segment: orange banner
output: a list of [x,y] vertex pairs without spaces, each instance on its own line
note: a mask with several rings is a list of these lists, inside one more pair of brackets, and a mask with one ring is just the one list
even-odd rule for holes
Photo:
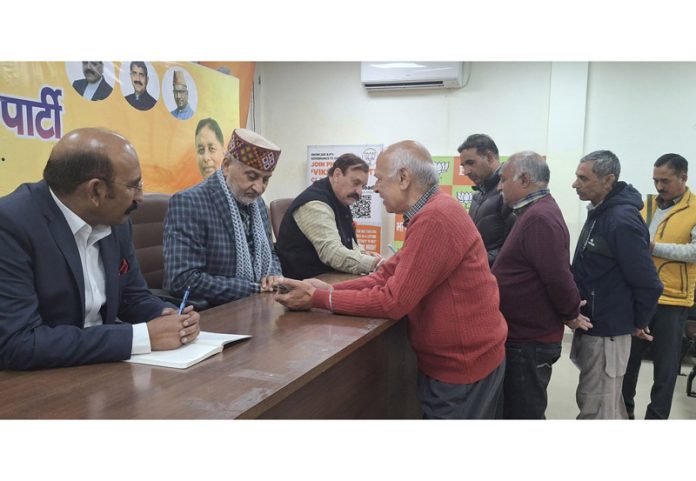
[[[65,133],[80,127],[105,127],[119,132],[131,141],[139,155],[146,192],[172,193],[200,182],[203,178],[196,162],[195,131],[199,121],[206,118],[214,118],[221,129],[225,145],[233,129],[240,126],[239,113],[239,80],[195,63],[183,62],[0,62],[0,177],[0,196],[8,194],[21,183],[40,180],[50,150]],[[179,106],[176,96],[187,99],[186,105]],[[144,91],[135,98],[135,93],[144,87]],[[90,81],[97,73],[98,83]]]

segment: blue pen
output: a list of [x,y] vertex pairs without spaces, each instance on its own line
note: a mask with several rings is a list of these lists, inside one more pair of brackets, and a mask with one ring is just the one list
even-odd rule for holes
[[178,314],[181,315],[186,305],[186,303],[190,294],[190,286],[187,286],[185,292],[178,310]]
[[388,244],[388,246],[387,246],[392,253],[395,254],[397,253],[397,251],[392,244]]

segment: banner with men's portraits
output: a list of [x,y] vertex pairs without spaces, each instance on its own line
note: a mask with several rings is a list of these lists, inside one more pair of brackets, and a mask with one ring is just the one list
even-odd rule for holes
[[221,158],[201,151],[196,131],[200,121],[206,119],[207,134],[214,149],[224,149],[234,128],[239,127],[239,79],[194,63],[185,62],[109,61],[71,62],[0,62],[0,196],[7,195],[23,182],[33,182],[40,179],[51,149],[60,138],[71,130],[84,127],[104,127],[119,132],[133,144],[139,156],[145,192],[173,193],[200,182],[212,164]]
[[365,251],[379,253],[381,249],[382,204],[379,195],[373,192],[372,188],[376,181],[374,174],[377,156],[383,151],[383,145],[379,144],[371,145],[346,145],[308,146],[307,183],[308,187],[314,182],[328,175],[328,171],[339,156],[347,153],[351,153],[363,159],[369,165],[369,173],[367,185],[363,190],[361,198],[351,206],[354,221],[356,229],[356,238]]

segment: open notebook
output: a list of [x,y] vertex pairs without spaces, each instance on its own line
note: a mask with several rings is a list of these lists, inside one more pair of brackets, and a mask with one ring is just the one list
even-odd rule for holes
[[131,356],[126,362],[159,366],[181,369],[187,368],[209,357],[222,351],[224,345],[251,337],[248,335],[224,334],[201,331],[194,342],[172,350],[162,351],[156,351],[146,354],[139,354]]

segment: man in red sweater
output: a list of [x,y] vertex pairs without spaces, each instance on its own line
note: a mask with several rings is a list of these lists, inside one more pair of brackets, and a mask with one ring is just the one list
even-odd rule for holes
[[508,336],[506,344],[506,367],[503,400],[503,418],[508,419],[544,419],[547,405],[547,387],[550,381],[552,366],[560,357],[564,325],[585,330],[592,327],[587,318],[579,313],[580,297],[570,269],[569,252],[569,233],[559,208],[547,187],[550,177],[548,165],[538,153],[526,151],[514,154],[505,163],[502,169],[498,189],[502,191],[504,202],[512,208],[517,218],[492,268],[500,289],[500,308],[508,324]]
[[407,230],[403,248],[370,275],[331,286],[316,279],[304,281],[284,279],[283,284],[291,290],[286,294],[276,294],[277,301],[294,310],[304,310],[316,307],[343,314],[400,319],[407,315],[411,344],[417,356],[419,396],[424,418],[475,419],[494,418],[502,389],[504,366],[504,344],[507,333],[506,323],[499,309],[498,287],[488,267],[487,254],[478,231],[469,216],[458,202],[440,190],[430,154],[421,144],[413,141],[402,141],[387,148],[377,159],[374,191],[379,193],[388,212],[403,214]]

